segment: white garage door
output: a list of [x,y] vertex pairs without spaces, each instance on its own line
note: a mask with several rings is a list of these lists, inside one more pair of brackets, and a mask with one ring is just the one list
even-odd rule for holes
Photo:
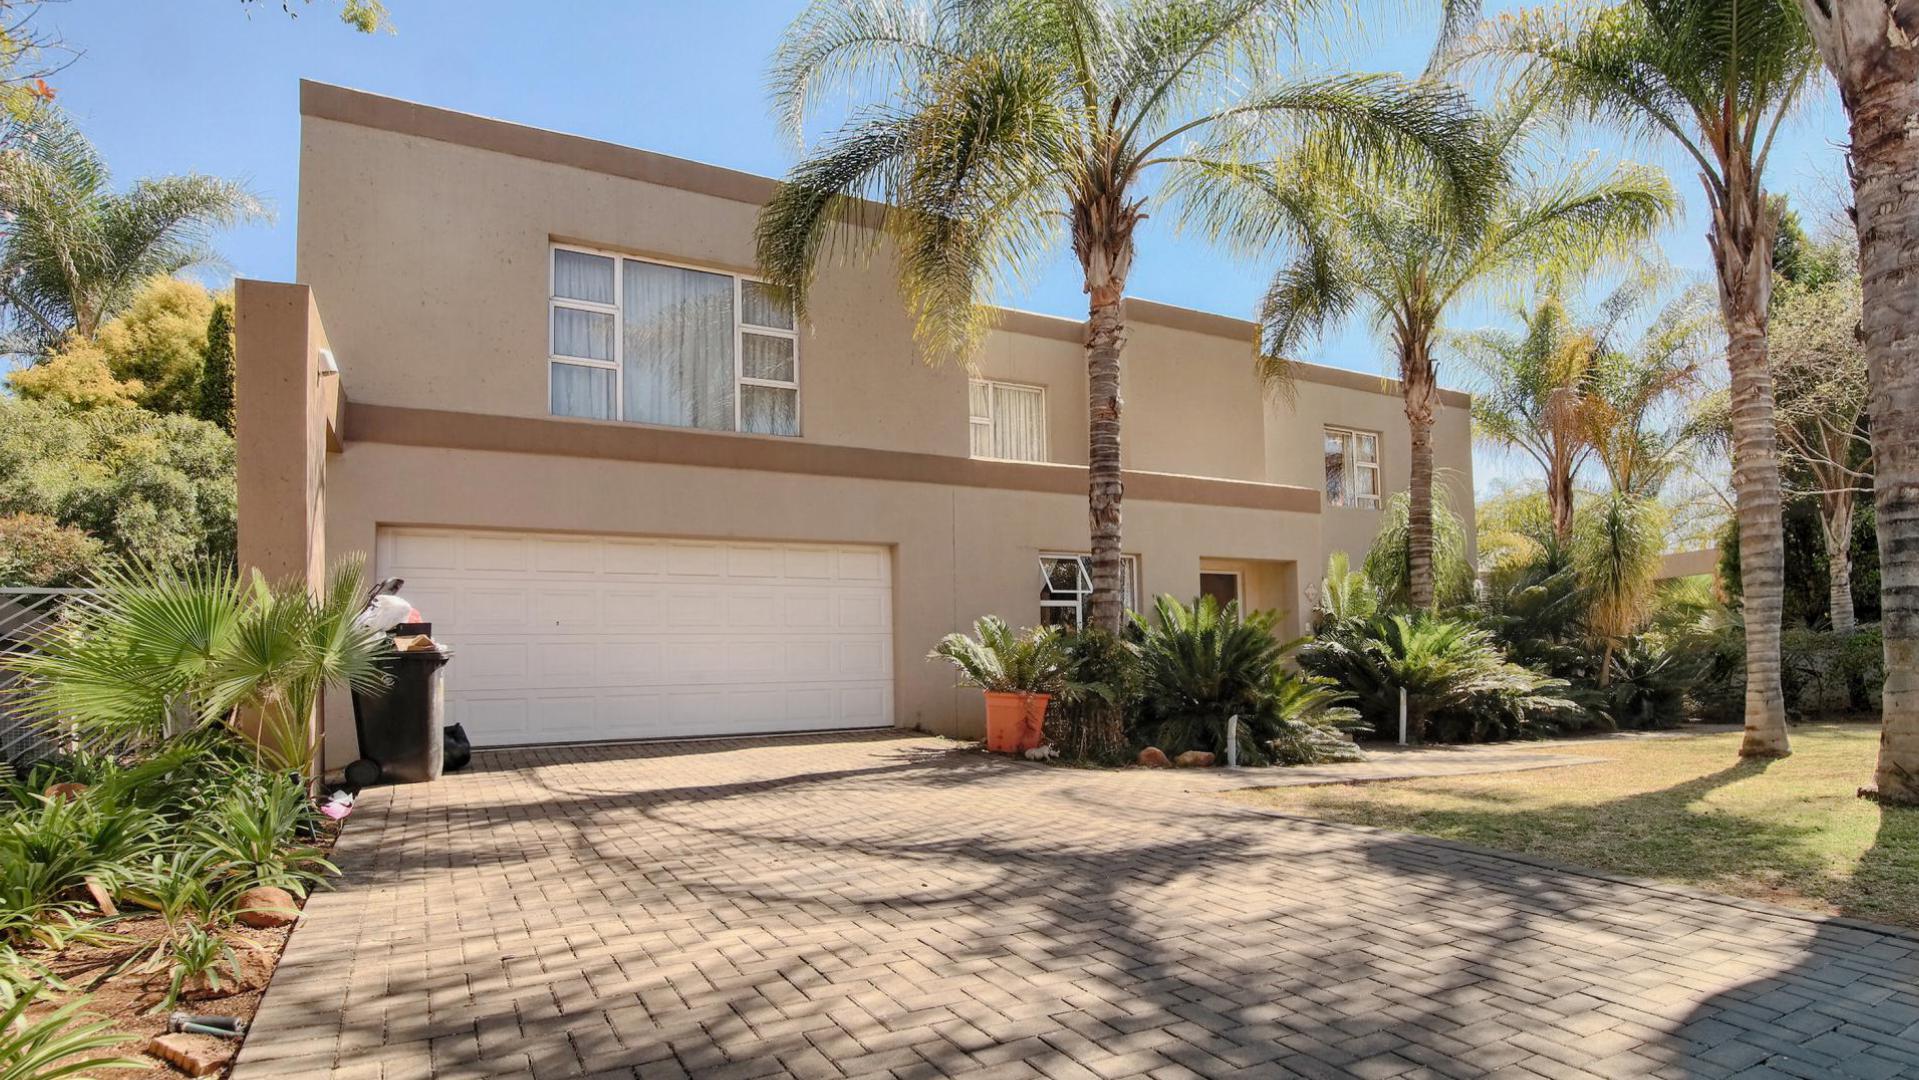
[[405,578],[404,594],[434,626],[434,634],[457,654],[446,670],[447,723],[461,722],[476,745],[694,736],[891,726],[892,687],[890,561],[884,547],[711,541],[393,528],[379,531],[377,574]]

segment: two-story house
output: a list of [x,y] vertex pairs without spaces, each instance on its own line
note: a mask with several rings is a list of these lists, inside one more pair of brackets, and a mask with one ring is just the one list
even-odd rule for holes
[[[395,576],[456,656],[447,670],[447,711],[480,745],[897,726],[968,736],[982,729],[980,699],[923,656],[937,638],[991,612],[1018,624],[1075,622],[1088,591],[1085,370],[1079,321],[1007,310],[969,371],[923,365],[885,260],[824,270],[808,320],[801,321],[755,278],[754,219],[776,181],[653,153],[328,86],[304,84],[296,284],[238,283],[241,558],[274,574],[317,575],[330,557],[365,551],[377,576]],[[1130,603],[1205,593],[1279,611],[1296,632],[1329,551],[1364,556],[1387,496],[1409,483],[1407,432],[1396,385],[1373,375],[1306,366],[1290,400],[1263,393],[1254,376],[1250,322],[1131,299],[1124,367],[1125,535]],[[1471,464],[1467,397],[1445,391],[1435,441],[1454,507],[1470,512]],[[350,712],[329,705],[329,761],[352,757]]]

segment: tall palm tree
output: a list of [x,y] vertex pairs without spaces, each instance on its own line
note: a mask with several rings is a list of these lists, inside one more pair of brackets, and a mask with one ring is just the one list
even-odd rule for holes
[[1686,408],[1683,398],[1700,386],[1702,372],[1714,343],[1709,336],[1715,321],[1701,306],[1695,295],[1682,295],[1663,309],[1633,342],[1611,342],[1594,353],[1584,380],[1574,421],[1613,491],[1639,497],[1653,498],[1687,453],[1715,434],[1715,426],[1724,423],[1718,416]]
[[1816,69],[1817,57],[1794,0],[1624,0],[1583,11],[1557,7],[1507,15],[1482,30],[1463,53],[1521,62],[1537,86],[1573,113],[1673,143],[1698,170],[1713,217],[1708,234],[1728,341],[1734,460],[1747,640],[1746,734],[1739,753],[1745,756],[1782,756],[1790,752],[1779,671],[1779,641],[1783,591],[1783,534],[1767,332],[1772,250],[1780,209],[1765,197],[1763,175],[1774,136]]
[[1287,80],[1281,73],[1301,5],[1279,0],[814,0],[789,28],[774,60],[770,84],[786,125],[803,142],[807,116],[827,97],[842,93],[854,99],[850,119],[805,156],[761,214],[758,261],[803,311],[815,269],[832,250],[868,253],[890,239],[901,288],[928,360],[968,359],[991,317],[986,303],[997,285],[1037,269],[1062,236],[1069,239],[1088,295],[1089,505],[1093,588],[1088,624],[1117,632],[1121,627],[1121,353],[1126,329],[1122,300],[1135,255],[1134,232],[1149,211],[1175,221],[1229,212],[1207,194],[1206,175],[1282,154],[1345,160],[1364,173],[1394,171],[1449,190],[1470,187],[1483,169],[1466,101],[1458,92],[1377,74]]
[[1874,778],[1878,795],[1888,801],[1919,804],[1919,288],[1919,192],[1913,191],[1913,178],[1919,175],[1919,142],[1912,135],[1919,118],[1919,5],[1910,0],[1798,0],[1825,64],[1837,81],[1851,124],[1850,161],[1861,258],[1863,305],[1862,336],[1867,356],[1876,479],[1874,487],[1881,563],[1881,602],[1886,674],[1883,698],[1884,729]]
[[47,105],[34,112],[0,154],[0,301],[12,332],[7,351],[45,352],[72,332],[90,338],[105,321],[123,308],[145,280],[212,260],[208,238],[213,231],[265,216],[261,203],[240,183],[196,174],[141,180],[124,192],[113,191],[109,172],[98,150],[58,111]]
[[1447,193],[1406,177],[1276,171],[1255,182],[1268,192],[1266,217],[1249,221],[1237,234],[1242,244],[1285,243],[1291,251],[1262,300],[1263,369],[1272,382],[1286,379],[1296,349],[1350,314],[1363,312],[1390,334],[1410,430],[1409,602],[1421,610],[1434,604],[1432,427],[1438,402],[1435,350],[1454,307],[1494,285],[1534,274],[1553,278],[1629,250],[1670,220],[1676,205],[1670,186],[1658,171],[1626,163],[1604,173],[1580,166],[1552,176],[1533,168],[1530,150],[1541,129],[1530,106],[1515,97],[1477,124],[1482,144],[1497,167],[1473,205],[1452,204]]

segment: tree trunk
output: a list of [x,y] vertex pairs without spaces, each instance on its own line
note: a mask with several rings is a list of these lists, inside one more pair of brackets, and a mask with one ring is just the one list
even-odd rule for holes
[[1822,531],[1828,559],[1830,582],[1829,602],[1831,628],[1836,633],[1849,635],[1857,628],[1851,592],[1851,570],[1850,547],[1853,524],[1853,492],[1849,487],[1824,492],[1820,495]]
[[1554,535],[1562,545],[1570,541],[1573,527],[1573,479],[1570,470],[1555,462],[1554,468],[1548,474],[1546,492]]
[[1874,780],[1881,800],[1919,804],[1919,181],[1919,6],[1907,0],[1802,0],[1802,8],[1828,67],[1835,76],[1851,122],[1851,166],[1860,249],[1863,302],[1861,329],[1868,365],[1869,407],[1873,445],[1885,666],[1882,739]]
[[1427,341],[1402,339],[1400,368],[1405,412],[1408,421],[1410,440],[1410,485],[1408,501],[1408,603],[1416,612],[1433,609],[1435,602],[1433,503],[1434,469],[1432,435],[1436,394],[1436,374]]
[[1086,346],[1089,402],[1089,510],[1091,534],[1092,592],[1087,625],[1118,633],[1123,623],[1121,506],[1122,502],[1120,364],[1124,327],[1121,295],[1115,290],[1102,290],[1094,293],[1089,308]]
[[1728,162],[1727,197],[1713,200],[1714,222],[1708,237],[1714,256],[1722,315],[1728,336],[1727,359],[1730,370],[1733,441],[1733,475],[1740,542],[1740,564],[1746,639],[1745,735],[1739,753],[1747,757],[1782,757],[1790,754],[1779,660],[1784,570],[1781,482],[1778,465],[1773,389],[1767,343],[1772,248],[1777,216],[1740,161]]
[[1123,294],[1133,255],[1133,233],[1140,216],[1138,202],[1127,200],[1121,191],[1095,193],[1077,201],[1072,214],[1073,247],[1081,262],[1089,305],[1085,347],[1088,373],[1089,433],[1088,472],[1092,592],[1085,624],[1119,634],[1124,621],[1121,514],[1122,497],[1120,364],[1124,338]]

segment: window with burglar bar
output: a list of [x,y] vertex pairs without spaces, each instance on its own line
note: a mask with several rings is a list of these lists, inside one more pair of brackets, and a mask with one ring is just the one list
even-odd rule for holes
[[[1040,581],[1040,625],[1082,626],[1093,589],[1091,556],[1066,553],[1044,553],[1039,556]],[[1121,601],[1125,611],[1137,611],[1138,560],[1136,556],[1123,554],[1121,562]]]

